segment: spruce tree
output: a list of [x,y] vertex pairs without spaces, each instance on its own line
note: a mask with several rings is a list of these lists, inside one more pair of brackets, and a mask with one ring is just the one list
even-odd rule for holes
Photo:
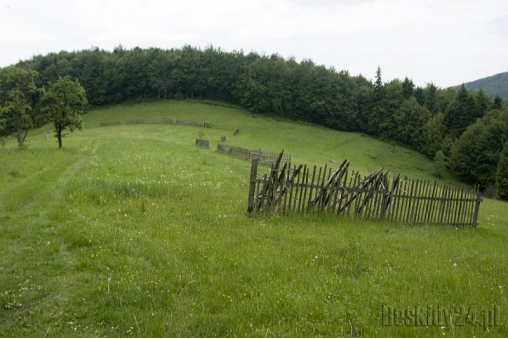
[[457,97],[448,107],[445,113],[445,122],[452,137],[457,138],[465,131],[468,126],[475,122],[478,116],[476,108],[476,104],[472,95],[469,93],[464,84],[463,84],[458,92]]
[[374,85],[374,99],[376,103],[378,103],[383,99],[384,95],[384,85],[382,79],[380,66],[378,66],[376,73]]
[[404,99],[409,99],[412,95],[413,97],[414,87],[415,87],[413,81],[405,77],[405,78],[402,84],[403,91],[403,95]]
[[503,99],[498,95],[496,95],[493,102],[493,109],[502,109],[502,105]]

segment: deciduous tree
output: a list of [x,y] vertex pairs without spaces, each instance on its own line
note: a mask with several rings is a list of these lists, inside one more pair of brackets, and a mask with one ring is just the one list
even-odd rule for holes
[[[32,122],[31,117],[26,113],[33,109],[33,103],[32,96],[37,90],[36,86],[34,81],[38,73],[36,71],[28,69],[28,70],[17,67],[10,67],[7,71],[6,81],[11,88],[8,92],[8,96],[9,98],[4,108],[13,112],[16,120],[16,127],[18,146],[23,148],[28,131],[32,126]],[[26,131],[23,136],[22,131]]]
[[508,140],[508,110],[499,111],[493,110],[486,114],[484,118],[469,126],[467,129],[454,144],[451,150],[451,154],[448,162],[451,169],[456,172],[467,181],[473,184],[479,183],[483,188],[495,182],[499,159],[503,146]]
[[394,112],[393,116],[394,124],[391,130],[396,133],[391,138],[409,146],[416,148],[423,138],[422,134],[423,132],[422,127],[430,120],[431,115],[427,108],[419,105],[415,97],[414,96],[407,100],[404,100],[398,109]]
[[84,88],[80,85],[78,81],[72,81],[70,76],[61,77],[55,82],[50,84],[49,90],[43,94],[42,99],[47,118],[54,126],[59,148],[62,148],[62,132],[65,128],[69,128],[71,132],[77,127],[80,131],[82,127],[82,108],[87,105],[87,101]]

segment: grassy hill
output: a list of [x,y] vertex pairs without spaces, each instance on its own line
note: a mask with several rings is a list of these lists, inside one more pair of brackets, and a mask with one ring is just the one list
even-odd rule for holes
[[[170,104],[162,102],[121,105],[95,111],[85,117],[84,125],[87,129],[99,127],[101,122],[118,120],[124,125],[120,127],[107,127],[124,137],[146,138],[176,141],[192,148],[200,130],[204,133],[203,138],[210,140],[212,150],[216,150],[216,144],[220,142],[222,135],[227,135],[230,145],[279,153],[283,148],[286,154],[291,154],[293,164],[303,163],[321,166],[333,160],[338,161],[347,158],[355,169],[367,174],[383,166],[395,174],[400,173],[412,178],[436,179],[431,173],[433,169],[433,163],[424,156],[413,150],[386,143],[362,134],[347,132],[339,132],[320,126],[303,123],[299,124],[293,122],[250,113],[236,108],[229,107],[205,105],[198,102],[184,101],[170,101]],[[212,122],[213,129],[189,127],[175,129],[173,125],[160,125],[156,134],[153,125],[125,125],[126,121],[136,119],[179,119]],[[449,172],[445,179],[446,183],[461,185],[457,179]],[[241,129],[238,137],[232,136],[236,128]],[[246,162],[244,167],[250,169],[250,163]],[[97,133],[103,133],[100,128]],[[141,127],[143,134],[139,134]]]
[[[382,166],[413,178],[431,178],[432,162],[415,152],[357,134],[345,133],[253,115],[234,108],[187,102],[168,101],[115,106],[90,112],[84,118],[84,130],[65,137],[61,151],[54,140],[45,140],[42,129],[28,134],[28,149],[19,151],[12,139],[0,153],[0,336],[174,337],[181,336],[290,336],[294,337],[333,336],[507,336],[508,214],[505,203],[488,200],[481,205],[478,228],[424,227],[349,218],[323,214],[286,217],[246,218],[249,162],[215,153],[214,145],[226,134],[233,145],[291,154],[293,162],[319,165],[347,158],[356,169],[368,173]],[[135,125],[125,125],[126,119],[194,119],[214,124],[210,129],[178,125]],[[201,130],[212,149],[197,148],[193,143]],[[100,127],[100,122],[121,120],[121,126]],[[460,185],[450,174],[442,180]],[[236,127],[241,130],[237,138],[232,135]]]
[[[508,72],[504,72],[488,77],[469,82],[464,84],[468,90],[478,90],[483,89],[486,94],[493,96],[499,95],[501,98],[508,99]],[[460,89],[460,85],[455,87],[456,89]]]

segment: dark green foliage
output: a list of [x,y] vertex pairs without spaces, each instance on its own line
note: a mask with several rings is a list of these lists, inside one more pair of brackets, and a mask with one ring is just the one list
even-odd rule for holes
[[406,77],[404,80],[404,82],[402,84],[403,91],[403,95],[404,99],[409,99],[412,95],[413,97],[414,88],[414,84],[412,80],[410,80]]
[[376,103],[380,102],[383,98],[384,94],[384,85],[382,79],[382,74],[380,66],[377,67],[374,86],[374,99]]
[[417,87],[415,91],[414,92],[414,96],[419,104],[423,106],[424,104],[425,106],[425,100],[426,100],[424,91],[421,87]]
[[[5,112],[10,112],[10,114],[12,124],[15,128],[17,135],[18,146],[22,148],[29,129],[33,127],[32,117],[28,113],[33,109],[34,103],[34,96],[38,91],[34,81],[37,76],[37,72],[33,70],[13,66],[6,69],[5,78],[5,87],[7,90],[7,99],[4,105],[0,107],[0,113]],[[2,122],[2,130],[5,128]],[[23,131],[25,132],[23,136]]]
[[497,198],[501,200],[508,201],[508,141],[504,146],[500,156],[496,176],[496,184]]
[[503,102],[501,97],[498,95],[496,95],[494,99],[493,105],[492,108],[495,109],[501,109],[502,107],[502,102]]
[[[403,101],[403,87],[399,80],[395,79],[390,82],[385,84],[382,90],[376,88],[376,84],[374,88],[375,105],[369,117],[367,128],[367,132],[372,135],[381,136],[382,138],[391,139],[396,132],[394,130],[395,125],[394,116],[395,112],[401,105]],[[380,75],[380,69],[378,68],[379,77]]]
[[431,115],[427,108],[420,106],[415,97],[414,96],[409,99],[403,101],[399,108],[395,111],[393,119],[394,119],[394,125],[392,131],[396,132],[395,133],[392,138],[403,144],[408,145],[413,148],[417,148],[423,138],[423,126],[430,120]]
[[429,83],[424,90],[425,100],[425,105],[429,111],[433,113],[437,113],[438,110],[437,103],[438,88],[432,83]]
[[435,111],[445,113],[447,109],[450,104],[451,103],[456,100],[458,94],[457,90],[450,88],[442,90],[441,90],[437,92],[435,106],[436,104]]
[[487,95],[485,93],[481,88],[478,92],[473,95],[474,96],[476,108],[477,118],[481,118],[482,117],[490,110],[492,106],[492,102],[491,98]]
[[498,167],[499,155],[505,142],[508,140],[508,110],[502,111],[491,111],[485,117],[469,127],[454,144],[451,150],[449,161],[450,168],[458,173],[468,182],[474,184],[479,183],[484,189],[489,184],[495,182],[496,171]]
[[49,90],[43,93],[42,102],[45,108],[42,110],[46,112],[48,121],[52,123],[55,129],[55,134],[58,140],[59,148],[62,148],[62,132],[65,128],[69,128],[71,132],[76,128],[81,130],[82,126],[82,121],[83,107],[87,105],[87,101],[84,88],[80,85],[78,81],[72,81],[70,76],[61,77],[55,82],[49,84]]
[[426,122],[424,126],[422,127],[421,138],[419,141],[418,150],[424,154],[430,157],[434,156],[438,151],[444,149],[443,144],[446,134],[446,127],[444,123],[444,113],[438,113]]
[[459,137],[466,129],[470,124],[474,123],[479,116],[474,98],[463,85],[458,93],[457,98],[450,103],[445,113],[445,121],[450,135],[455,138]]

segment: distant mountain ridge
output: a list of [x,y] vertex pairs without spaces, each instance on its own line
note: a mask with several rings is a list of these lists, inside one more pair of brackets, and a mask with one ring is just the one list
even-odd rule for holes
[[[508,72],[504,72],[492,76],[469,82],[464,84],[468,90],[478,90],[482,88],[486,94],[493,96],[499,95],[501,97],[508,100]],[[462,86],[460,85],[454,86],[454,88],[458,89]]]

